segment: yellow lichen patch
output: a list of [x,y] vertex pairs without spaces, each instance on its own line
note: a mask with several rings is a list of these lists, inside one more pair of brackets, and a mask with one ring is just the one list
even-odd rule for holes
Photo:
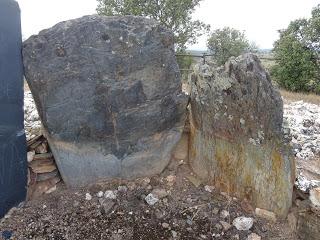
[[[256,146],[241,142],[231,142],[225,139],[209,137],[207,134],[204,138],[202,133],[193,128],[190,138],[190,149],[192,153],[190,156],[190,164],[192,168],[202,179],[206,176],[209,176],[205,179],[222,192],[226,192],[230,195],[247,200],[251,203],[253,207],[258,207],[275,212],[279,216],[285,216],[291,204],[291,196],[293,181],[288,181],[287,171],[285,169],[284,160],[280,151],[272,145]],[[202,141],[200,145],[198,141]]]

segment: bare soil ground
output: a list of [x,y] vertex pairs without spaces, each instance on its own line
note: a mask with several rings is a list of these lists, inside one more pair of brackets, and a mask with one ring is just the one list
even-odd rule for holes
[[[117,181],[101,183],[84,189],[71,190],[61,183],[57,191],[28,202],[22,207],[11,212],[0,224],[0,233],[3,239],[16,239],[20,240],[29,239],[54,239],[58,240],[89,239],[133,240],[144,239],[152,240],[163,239],[246,239],[252,232],[260,235],[262,239],[295,240],[295,236],[291,231],[286,221],[280,221],[276,223],[269,223],[264,220],[256,218],[251,212],[249,207],[244,203],[213,190],[212,192],[205,191],[204,186],[192,174],[186,164],[180,165],[174,161],[162,175],[133,181]],[[233,219],[239,216],[254,217],[253,227],[248,231],[238,231],[232,224]],[[155,189],[165,190],[168,195],[152,206],[148,205],[145,200],[145,196]],[[95,196],[99,191],[118,190],[117,197],[113,200],[102,198]],[[219,221],[223,221],[231,225],[229,230]],[[87,192],[92,196],[92,200],[86,200]]]

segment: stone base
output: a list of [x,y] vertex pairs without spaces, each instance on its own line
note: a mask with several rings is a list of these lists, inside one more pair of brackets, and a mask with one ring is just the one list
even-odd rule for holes
[[[156,134],[148,138],[139,140],[143,143],[145,149],[127,156],[122,159],[118,159],[114,154],[105,154],[102,149],[101,143],[73,143],[60,141],[48,136],[47,137],[50,147],[53,153],[61,175],[65,183],[70,187],[79,187],[100,181],[108,180],[116,178],[131,179],[141,177],[149,176],[161,173],[168,164],[171,158],[172,150],[179,141],[182,134],[182,128],[176,127],[171,130]],[[173,145],[168,145],[169,141]]]
[[286,216],[291,206],[295,167],[294,162],[289,159],[289,150],[282,149],[278,149],[276,143],[271,143],[258,146],[243,142],[235,142],[217,137],[205,135],[196,129],[191,124],[191,132],[189,154],[191,168],[202,180],[207,181],[215,186],[220,190],[238,198],[248,200],[253,206],[271,211],[277,214],[280,218]]

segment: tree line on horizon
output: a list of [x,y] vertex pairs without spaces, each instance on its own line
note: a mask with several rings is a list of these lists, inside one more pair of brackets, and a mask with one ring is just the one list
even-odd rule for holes
[[[233,28],[227,27],[210,31],[211,26],[198,20],[193,20],[192,17],[196,7],[199,6],[202,0],[98,0],[98,5],[97,10],[98,14],[110,16],[119,15],[137,15],[155,19],[174,33],[175,49],[177,53],[186,53],[186,46],[196,43],[198,38],[203,35],[208,35],[207,46],[214,60],[217,65],[222,65],[232,56],[238,56],[246,52],[257,52],[258,46],[254,43],[250,43],[244,32]],[[274,47],[272,51],[275,57],[275,64],[271,69],[271,75],[280,87],[293,91],[310,91],[320,94],[320,63],[319,59],[320,45],[320,4],[312,10],[312,17],[309,19],[300,19],[292,21],[289,25],[287,29],[280,30],[280,38],[274,43]],[[178,62],[181,69],[189,68],[192,64],[192,57],[184,56],[178,58]]]

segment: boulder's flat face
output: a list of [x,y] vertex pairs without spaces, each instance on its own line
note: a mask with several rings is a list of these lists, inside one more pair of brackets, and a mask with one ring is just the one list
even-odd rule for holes
[[192,75],[191,92],[191,111],[190,130],[191,128],[189,155],[191,167],[202,178],[212,182],[221,190],[242,199],[250,201],[254,206],[274,212],[280,216],[285,216],[291,204],[293,185],[295,177],[294,162],[289,150],[285,141],[282,127],[283,105],[280,94],[274,89],[268,75],[262,67],[257,57],[250,54],[246,54],[237,58],[233,58],[226,63],[225,67],[214,69],[204,64]]
[[180,76],[174,53],[172,33],[154,21],[139,17],[128,16],[124,17],[106,17],[94,15],[60,23],[49,29],[43,31],[24,42],[23,51],[25,74],[32,92],[50,144],[64,181],[71,186],[80,186],[100,180],[118,177],[125,178],[132,178],[160,173],[169,162],[171,152],[181,135],[187,101],[181,90]]

